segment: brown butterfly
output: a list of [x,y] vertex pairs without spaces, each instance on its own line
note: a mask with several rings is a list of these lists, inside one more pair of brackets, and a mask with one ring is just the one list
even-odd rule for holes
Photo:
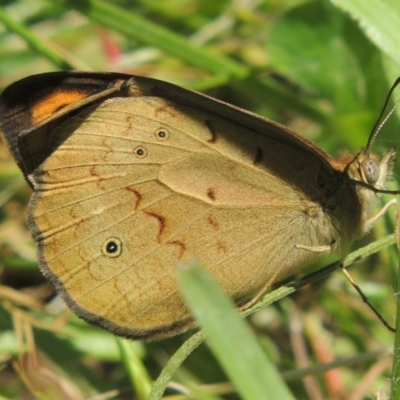
[[174,274],[178,264],[197,258],[239,305],[318,257],[332,253],[347,254],[352,242],[363,234],[382,212],[371,219],[370,211],[379,191],[384,191],[392,173],[395,157],[393,148],[381,158],[371,153],[373,134],[364,150],[355,155],[345,154],[335,160],[313,143],[280,124],[212,98],[158,80],[115,73],[58,72],[28,77],[6,88],[0,98],[0,128],[13,156],[33,190],[28,213],[28,226],[39,248],[39,263],[43,272],[75,313],[86,320],[125,337],[155,339],[171,336],[193,327],[194,323],[179,292]]

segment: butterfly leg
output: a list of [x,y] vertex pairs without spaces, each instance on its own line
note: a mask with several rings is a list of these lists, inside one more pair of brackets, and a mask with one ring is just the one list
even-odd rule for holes
[[272,285],[275,281],[276,277],[279,273],[279,269],[276,269],[276,273],[271,277],[255,295],[253,298],[238,308],[239,311],[243,311],[248,309],[258,302],[262,296],[266,293],[268,289],[270,289]]
[[368,305],[368,306],[374,313],[383,324],[386,328],[392,332],[393,332],[397,331],[392,327],[389,324],[383,317],[375,307],[370,303],[368,299],[354,280],[349,273],[346,268],[343,264],[342,260],[340,263],[340,267],[347,279],[359,294],[364,303]]
[[296,244],[295,247],[298,249],[300,249],[318,253],[322,253],[329,252],[333,249],[332,248],[330,245],[320,246],[307,246],[301,245]]
[[366,230],[367,230],[373,226],[388,210],[391,206],[396,206],[397,204],[397,199],[394,198],[389,202],[375,215],[366,221]]
[[[388,324],[388,323],[374,306],[370,303],[368,299],[354,280],[349,273],[344,265],[344,255],[340,263],[340,267],[342,271],[347,279],[359,294],[364,303],[371,309],[378,318],[390,331],[395,332],[395,329]],[[397,199],[393,199],[385,205],[375,216],[366,221],[366,230],[374,225],[377,221],[380,218],[384,215],[391,206],[396,206],[397,204]],[[395,233],[397,245],[398,249],[400,247],[399,232],[400,223],[399,221],[398,208],[396,207],[396,228]]]
[[[242,311],[247,309],[254,305],[266,292],[272,285],[275,281],[276,276],[279,272],[279,268],[275,274],[269,279],[257,293],[254,297],[243,305],[239,307],[239,310]],[[311,246],[295,245],[296,248],[314,252],[321,253],[331,252],[331,245],[321,246]]]

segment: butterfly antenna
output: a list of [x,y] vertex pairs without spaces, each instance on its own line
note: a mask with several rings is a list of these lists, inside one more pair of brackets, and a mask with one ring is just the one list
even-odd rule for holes
[[385,123],[395,110],[400,103],[400,97],[396,102],[392,109],[389,112],[381,123],[381,119],[385,111],[391,96],[394,90],[400,83],[400,78],[397,78],[390,89],[387,96],[379,116],[372,130],[367,144],[366,151],[367,155],[369,155],[371,150],[372,145],[375,139]]

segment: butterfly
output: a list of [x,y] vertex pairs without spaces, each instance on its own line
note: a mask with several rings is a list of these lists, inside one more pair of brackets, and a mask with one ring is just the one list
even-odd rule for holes
[[177,265],[197,258],[238,305],[245,304],[264,290],[323,255],[337,253],[346,256],[353,241],[361,236],[381,214],[371,218],[371,209],[379,192],[385,191],[392,174],[396,154],[393,148],[381,157],[372,153],[373,133],[365,149],[354,155],[348,152],[334,159],[315,144],[281,124],[207,96],[159,80],[117,73],[57,72],[31,76],[14,83],[4,90],[0,98],[0,130],[16,162],[33,190],[28,209],[28,226],[37,245],[40,268],[69,306],[77,315],[120,336],[153,340],[172,336],[192,328],[194,322],[179,291],[175,277]]

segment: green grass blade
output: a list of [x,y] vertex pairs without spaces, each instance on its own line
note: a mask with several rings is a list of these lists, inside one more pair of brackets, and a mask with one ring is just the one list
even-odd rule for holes
[[178,281],[183,294],[191,311],[199,324],[203,328],[209,344],[213,352],[236,387],[242,398],[250,400],[259,399],[294,399],[287,388],[278,372],[266,356],[263,350],[259,345],[249,327],[236,310],[232,301],[218,286],[211,276],[198,265],[191,265],[180,270],[178,274]]
[[[394,289],[397,302],[396,321],[396,329],[394,345],[393,364],[392,370],[391,391],[391,400],[399,400],[400,398],[400,338],[400,260],[399,260],[397,273],[395,275]],[[397,236],[398,238],[399,232],[398,233],[400,221],[399,223],[398,219],[398,213],[396,220]],[[400,244],[397,242],[397,248],[400,249]]]
[[128,13],[122,8],[112,4],[112,3],[99,0],[89,0],[85,2],[84,8],[81,1],[71,1],[67,3],[84,14],[89,18],[111,29],[119,32],[127,37],[159,48],[180,59],[188,61],[192,64],[204,69],[216,72],[220,75],[224,75],[233,76],[240,79],[245,77],[249,74],[249,70],[240,64],[228,58],[222,57],[202,47],[197,47],[192,44],[185,38],[162,26],[156,24],[138,15],[132,13]]
[[29,28],[10,17],[3,9],[4,8],[0,7],[0,22],[4,24],[7,29],[15,33],[19,36],[36,52],[51,61],[55,66],[61,70],[73,69],[73,66],[70,64],[61,56],[48,45],[44,42],[43,38],[37,37]]
[[322,122],[326,121],[326,113],[314,102],[286,92],[278,85],[266,80],[262,80],[252,76],[250,68],[223,55],[215,53],[204,47],[199,47],[183,37],[170,30],[132,13],[128,13],[123,9],[113,4],[98,0],[89,0],[84,3],[74,0],[70,0],[66,3],[79,11],[91,20],[95,21],[111,30],[117,31],[126,37],[134,41],[138,41],[165,51],[169,55],[173,56],[189,64],[205,70],[215,75],[212,79],[220,84],[231,82],[239,91],[243,90],[253,93],[261,99],[267,99],[271,102],[285,106],[290,105],[293,109],[315,121]]
[[396,324],[396,330],[394,346],[392,378],[391,382],[392,400],[400,400],[400,378],[399,380],[400,374],[400,297],[399,292],[400,294],[400,288],[399,279],[397,276],[396,283],[396,289],[397,287],[396,294],[397,303]]
[[151,390],[152,382],[142,361],[138,355],[137,343],[124,339],[117,338],[117,343],[120,351],[121,357],[130,380],[133,388],[134,388],[138,399],[146,399]]

